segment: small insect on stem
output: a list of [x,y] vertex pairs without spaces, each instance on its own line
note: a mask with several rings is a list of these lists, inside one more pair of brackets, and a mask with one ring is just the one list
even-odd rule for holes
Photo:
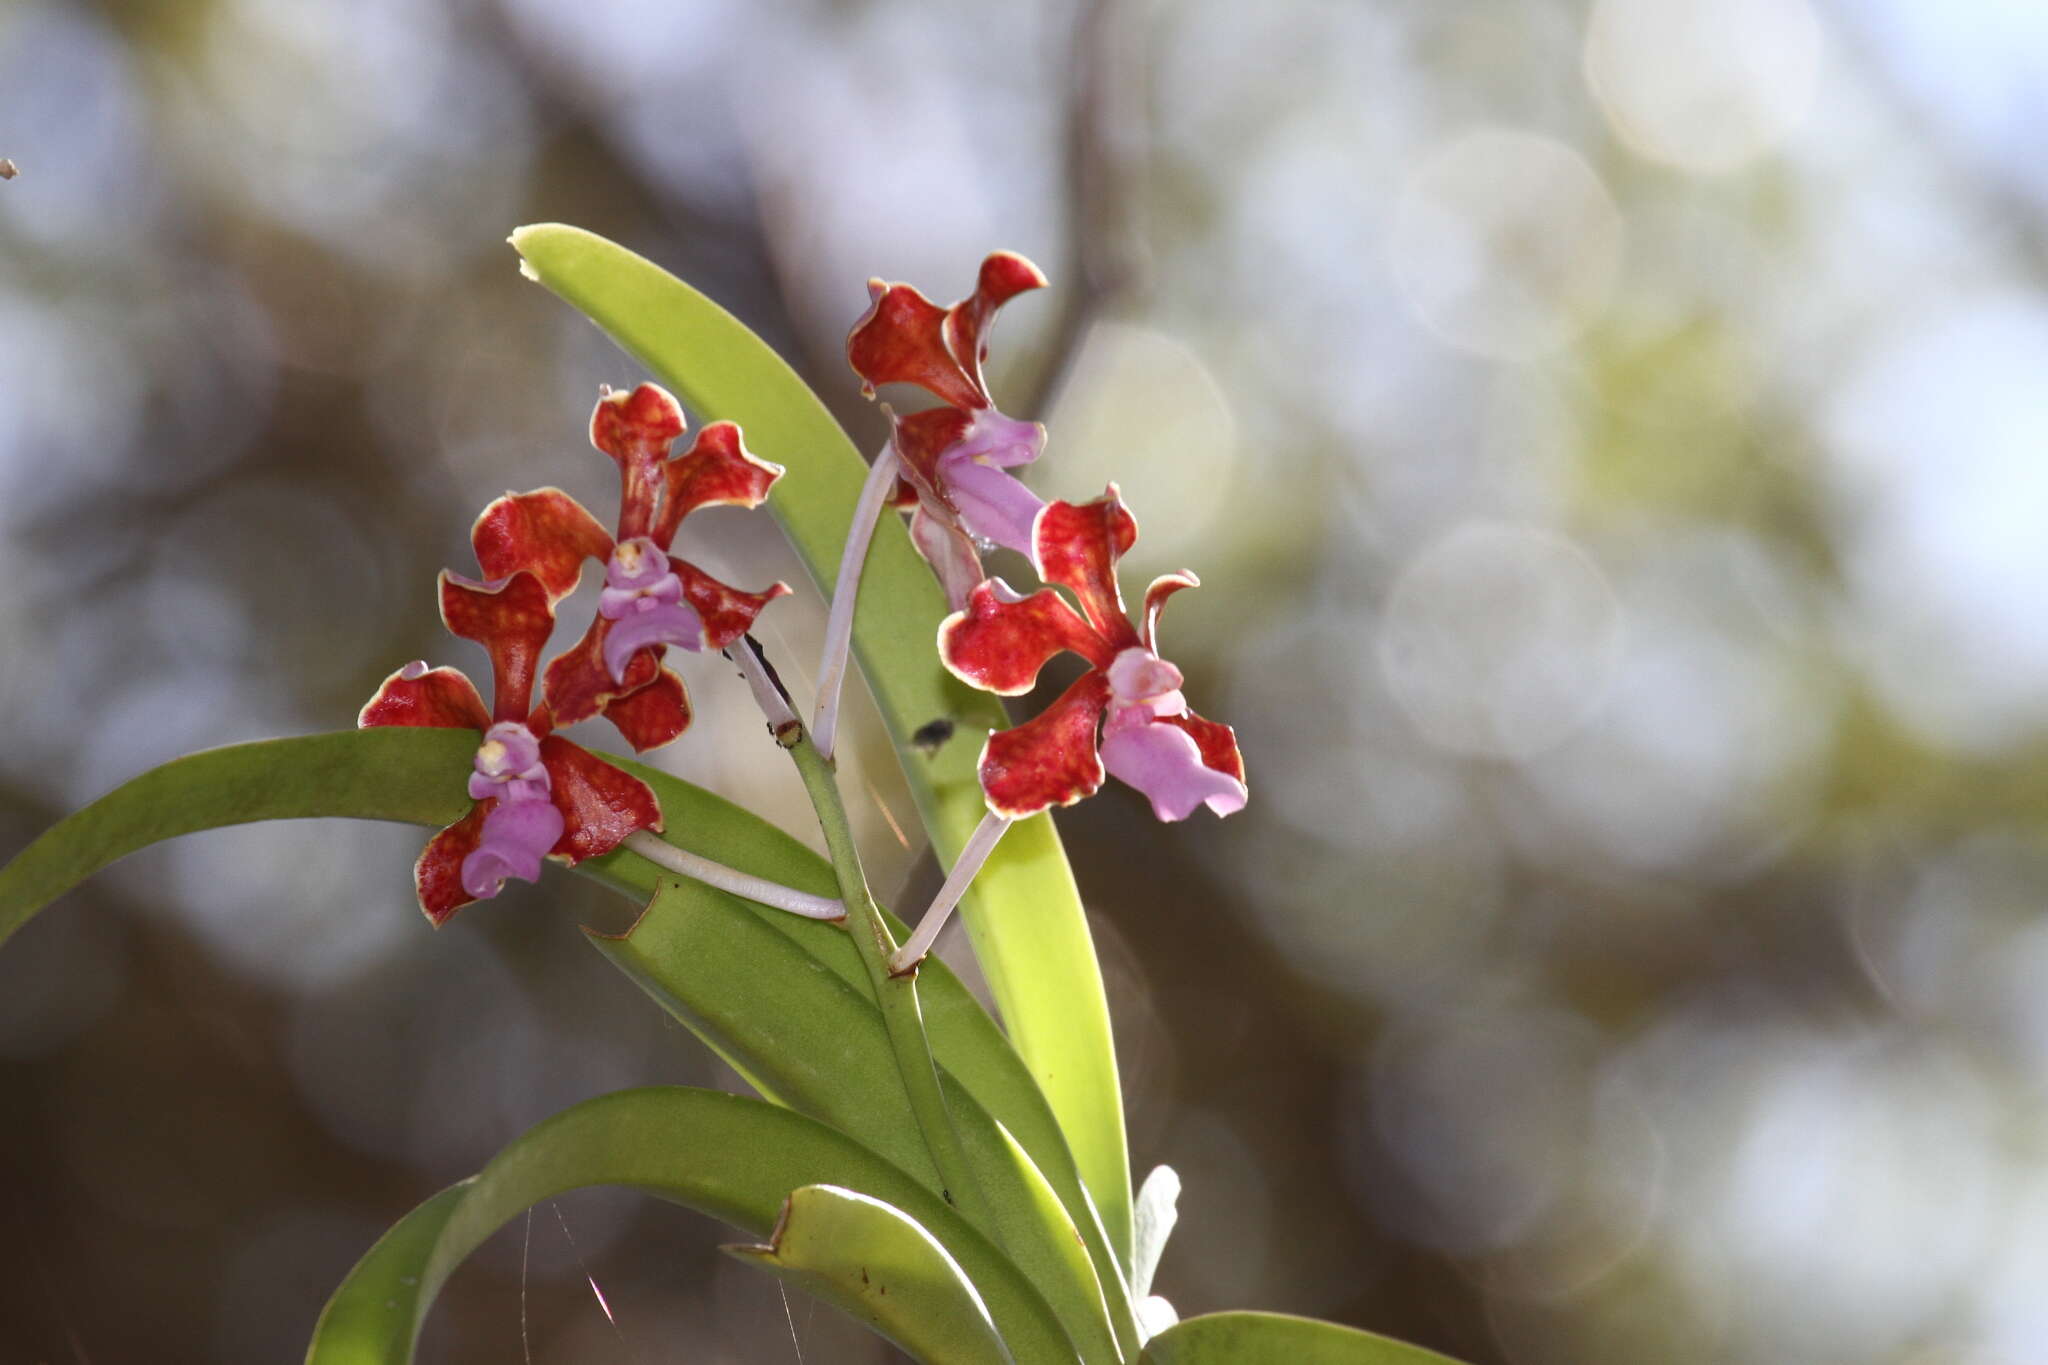
[[16,177],[19,173],[18,167],[9,159],[0,157],[0,180],[10,180]]

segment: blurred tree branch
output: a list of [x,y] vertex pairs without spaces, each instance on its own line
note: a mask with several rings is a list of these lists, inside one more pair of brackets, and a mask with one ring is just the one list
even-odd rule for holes
[[1142,174],[1148,130],[1148,87],[1138,9],[1122,0],[1085,0],[1078,6],[1066,66],[1070,81],[1065,124],[1066,253],[1072,278],[1058,290],[1062,303],[1044,351],[1044,359],[1021,412],[1041,420],[1060,397],[1094,321],[1128,295],[1142,290],[1148,265],[1141,215],[1142,196],[1131,192],[1131,184]]

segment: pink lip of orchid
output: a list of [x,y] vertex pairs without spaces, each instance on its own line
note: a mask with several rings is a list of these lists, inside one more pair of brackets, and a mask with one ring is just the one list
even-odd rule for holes
[[995,313],[1011,297],[1047,284],[1044,275],[1023,256],[997,251],[983,260],[973,295],[943,309],[909,285],[870,281],[871,305],[847,337],[848,359],[870,397],[878,384],[897,382],[921,386],[945,405],[899,418],[891,411],[892,443],[902,474],[895,503],[913,509],[911,532],[914,543],[934,569],[956,610],[983,576],[975,538],[1030,554],[1033,521],[1043,502],[1008,471],[1038,459],[1046,436],[1040,424],[1007,417],[995,409],[981,370]]
[[1180,671],[1157,653],[1157,623],[1167,597],[1198,582],[1191,574],[1168,574],[1152,582],[1145,595],[1143,629],[1134,628],[1127,616],[1116,577],[1116,562],[1136,541],[1137,527],[1112,485],[1103,497],[1087,504],[1048,503],[1034,524],[1034,558],[1045,580],[1071,589],[1081,606],[1079,613],[1052,587],[1023,597],[997,578],[976,586],[964,607],[941,623],[940,655],[949,669],[971,685],[1006,696],[1029,692],[1045,662],[1064,651],[1081,654],[1092,668],[1033,721],[991,734],[980,759],[980,774],[989,810],[1013,820],[1090,796],[1109,774],[1146,794],[1160,820],[1180,821],[1202,805],[1223,816],[1241,809],[1248,798],[1243,765],[1231,727],[1202,718],[1186,706]]
[[476,688],[462,672],[414,661],[386,679],[358,717],[363,728],[397,725],[466,728],[482,732],[466,791],[475,803],[468,814],[430,839],[415,867],[420,907],[437,927],[467,903],[496,895],[508,877],[536,881],[545,858],[572,864],[611,850],[637,829],[661,830],[660,808],[650,787],[552,732],[557,720],[546,705],[530,705],[538,662],[554,624],[553,597],[540,576],[525,571],[484,583],[444,572],[440,588],[443,621],[452,633],[484,644],[492,661],[494,707],[487,710]]
[[620,467],[622,493],[616,538],[569,495],[553,487],[501,497],[484,510],[471,535],[479,562],[492,578],[527,570],[541,580],[555,601],[574,591],[586,557],[607,566],[597,616],[582,639],[549,665],[542,686],[558,725],[572,725],[602,712],[639,752],[669,743],[688,726],[691,712],[682,679],[661,662],[666,647],[722,649],[749,630],[766,603],[790,591],[780,582],[757,594],[734,588],[668,552],[683,519],[697,508],[714,505],[759,506],[783,470],[747,452],[738,427],[728,421],[706,425],[686,452],[670,459],[669,449],[686,428],[679,404],[660,386],[645,383],[630,391],[607,391],[592,412],[591,441]]

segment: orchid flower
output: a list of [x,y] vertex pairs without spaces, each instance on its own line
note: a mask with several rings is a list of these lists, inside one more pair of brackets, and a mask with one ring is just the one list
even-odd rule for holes
[[908,284],[870,280],[871,306],[848,334],[847,356],[870,398],[879,384],[901,382],[922,387],[944,405],[902,417],[890,412],[893,433],[883,458],[893,456],[899,478],[892,501],[911,509],[911,539],[937,575],[954,610],[964,605],[970,589],[983,580],[977,539],[1030,554],[1032,522],[1043,502],[1008,471],[1038,459],[1046,437],[1041,424],[1006,417],[996,409],[982,374],[994,314],[1010,298],[1048,283],[1035,265],[1013,252],[994,252],[982,261],[974,294],[943,309]]
[[946,666],[966,683],[1002,695],[1020,695],[1031,690],[1044,663],[1065,650],[1082,655],[1092,667],[1035,720],[990,735],[978,764],[986,802],[992,814],[1012,820],[1079,800],[1097,791],[1107,773],[1145,793],[1159,819],[1176,822],[1205,805],[1220,816],[1236,812],[1248,799],[1244,771],[1232,729],[1190,711],[1181,690],[1182,672],[1158,653],[1157,622],[1168,597],[1198,582],[1189,572],[1163,575],[1146,590],[1142,630],[1128,620],[1117,580],[1116,562],[1136,542],[1137,526],[1112,485],[1102,498],[1082,505],[1053,501],[1040,512],[1034,526],[1034,561],[1043,580],[1069,588],[1082,607],[1078,613],[1053,587],[1023,597],[998,578],[979,584],[939,629],[940,654]]
[[671,460],[669,450],[686,426],[679,406],[671,394],[651,383],[627,391],[607,391],[597,404],[591,422],[591,443],[619,466],[623,490],[615,536],[560,488],[505,495],[484,510],[471,537],[485,575],[496,577],[523,571],[535,574],[555,601],[574,590],[586,556],[607,566],[597,616],[581,640],[549,665],[542,683],[558,724],[568,726],[602,712],[639,752],[671,742],[688,726],[691,713],[683,681],[661,662],[665,647],[721,650],[746,633],[765,604],[791,590],[779,581],[758,594],[734,588],[668,552],[686,515],[708,505],[758,506],[784,470],[747,452],[738,427],[727,421],[705,426],[687,451]]
[[537,881],[545,857],[573,865],[611,850],[637,831],[662,829],[662,816],[654,794],[644,783],[552,732],[557,720],[547,705],[531,705],[538,660],[554,626],[553,598],[540,576],[524,571],[483,583],[444,571],[440,580],[441,615],[452,634],[484,644],[492,661],[494,702],[488,710],[473,683],[459,670],[414,661],[386,679],[360,713],[359,727],[418,726],[467,728],[482,732],[467,790],[475,803],[468,814],[430,839],[415,867],[419,905],[437,927],[465,904],[497,895],[507,877]]

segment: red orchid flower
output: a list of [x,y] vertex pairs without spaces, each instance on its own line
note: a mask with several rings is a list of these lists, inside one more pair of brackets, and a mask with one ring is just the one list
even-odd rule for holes
[[901,463],[896,505],[912,508],[911,538],[936,573],[956,610],[983,576],[976,539],[1031,553],[1033,519],[1043,503],[1007,470],[1034,461],[1042,451],[1046,432],[1040,424],[1008,418],[995,409],[982,373],[993,315],[1010,298],[1048,283],[1036,266],[1016,253],[995,252],[982,261],[974,294],[944,309],[907,284],[870,280],[871,305],[848,335],[847,356],[870,398],[878,384],[900,382],[921,386],[945,405],[900,418],[891,412],[891,446]]
[[470,901],[496,896],[507,876],[537,881],[544,857],[572,864],[609,851],[637,829],[661,830],[662,814],[650,787],[552,732],[557,720],[546,705],[530,705],[538,662],[554,624],[553,600],[543,580],[528,571],[481,583],[445,571],[440,578],[441,617],[452,634],[484,644],[492,662],[494,707],[487,710],[476,688],[462,672],[415,661],[387,678],[359,715],[361,728],[395,725],[468,728],[482,732],[467,790],[476,803],[468,815],[431,838],[416,866],[418,897],[424,913],[437,927]]
[[1142,632],[1127,617],[1116,575],[1116,562],[1137,540],[1137,526],[1112,484],[1103,497],[1085,504],[1049,502],[1036,519],[1034,559],[1044,580],[1070,588],[1082,607],[1079,613],[1052,587],[1022,597],[997,578],[975,586],[965,608],[948,617],[939,628],[939,646],[945,666],[971,685],[1005,696],[1029,692],[1043,664],[1064,650],[1081,654],[1092,667],[1035,720],[990,735],[978,765],[987,804],[995,814],[1015,819],[1095,793],[1108,773],[1145,793],[1159,819],[1177,822],[1204,804],[1221,816],[1242,808],[1247,798],[1244,769],[1232,729],[1192,713],[1181,692],[1182,673],[1157,653],[1157,622],[1167,597],[1198,582],[1190,573],[1164,574],[1146,589]]
[[758,506],[784,470],[747,452],[736,424],[718,421],[703,428],[688,451],[671,460],[668,451],[685,427],[677,400],[655,384],[643,384],[631,391],[608,391],[596,406],[591,423],[591,442],[620,466],[622,494],[616,538],[569,495],[554,487],[503,496],[484,510],[471,537],[485,575],[495,578],[523,571],[537,576],[555,602],[574,591],[586,556],[607,565],[597,616],[580,642],[550,663],[542,683],[556,723],[566,727],[602,712],[639,752],[671,742],[688,726],[691,712],[682,679],[661,662],[666,646],[720,650],[748,631],[765,604],[791,590],[779,581],[760,594],[737,590],[668,552],[683,519],[693,510],[712,505]]

